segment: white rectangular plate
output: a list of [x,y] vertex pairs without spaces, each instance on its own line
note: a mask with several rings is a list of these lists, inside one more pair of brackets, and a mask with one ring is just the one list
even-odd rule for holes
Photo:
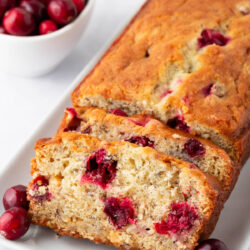
[[[31,180],[30,171],[30,161],[34,154],[33,148],[38,138],[52,136],[55,132],[61,119],[63,116],[65,107],[71,106],[70,94],[85,76],[94,66],[98,61],[101,56],[107,49],[113,39],[111,39],[98,54],[79,75],[67,90],[57,105],[46,118],[40,126],[23,146],[10,163],[0,169],[0,200],[7,187],[19,184],[26,184]],[[250,250],[250,158],[242,171],[241,175],[235,188],[221,215],[215,231],[211,237],[220,239],[226,243],[230,250]],[[36,226],[32,226],[26,235],[19,240],[14,242],[0,238],[0,250],[2,245],[9,249],[28,250],[53,250],[57,249],[64,250],[73,250],[86,249],[90,250],[105,249],[113,249],[113,248],[100,245],[96,245],[87,240],[64,237],[56,238],[56,234],[51,230]],[[2,204],[0,206],[0,213],[4,212]],[[117,33],[114,38],[119,34]]]

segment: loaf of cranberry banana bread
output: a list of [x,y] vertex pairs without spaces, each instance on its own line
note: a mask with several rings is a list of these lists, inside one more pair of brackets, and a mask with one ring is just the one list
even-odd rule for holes
[[30,202],[30,213],[33,223],[50,227],[60,234],[81,238],[86,238],[99,243],[109,244],[124,249],[155,249],[159,250],[174,249],[194,249],[200,237],[207,237],[213,229],[222,205],[218,202],[219,190],[215,180],[211,177],[193,168],[190,164],[162,154],[149,147],[141,147],[128,142],[106,142],[90,136],[72,132],[64,132],[51,139],[42,139],[36,143],[36,155],[32,162],[32,174],[33,178],[28,188],[28,195]]
[[129,117],[125,113],[120,110],[111,110],[108,112],[102,109],[89,107],[88,109],[80,108],[75,109],[69,108],[65,110],[65,115],[57,132],[60,133],[67,131],[76,131],[83,134],[87,134],[108,141],[118,141],[116,140],[128,141],[144,147],[148,146],[168,155],[193,163],[193,167],[197,167],[204,172],[214,176],[220,182],[225,193],[225,197],[228,197],[238,177],[239,169],[233,166],[229,157],[222,149],[207,140],[191,136],[187,133],[170,128],[163,123],[149,116],[137,115]]
[[148,0],[139,12],[109,49],[97,65],[75,90],[72,95],[74,107],[94,106],[106,109],[121,109],[130,115],[144,113],[152,115],[170,126],[210,140],[225,150],[236,163],[242,165],[249,155],[250,147],[250,27],[250,2],[245,0],[202,0]]

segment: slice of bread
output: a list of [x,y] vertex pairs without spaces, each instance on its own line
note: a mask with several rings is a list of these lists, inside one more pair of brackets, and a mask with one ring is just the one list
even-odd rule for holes
[[190,164],[162,154],[149,147],[140,147],[128,142],[106,142],[90,136],[72,132],[66,132],[49,139],[42,139],[36,143],[36,155],[32,162],[32,174],[33,178],[28,188],[28,195],[30,202],[29,214],[31,215],[33,223],[50,227],[60,234],[89,239],[98,243],[108,244],[125,249],[194,249],[202,235],[207,238],[214,227],[221,209],[221,204],[218,199],[220,191],[214,179],[198,170],[191,168]]
[[96,108],[81,109],[81,108],[76,109],[68,108],[59,128],[58,133],[65,131],[76,131],[110,141],[123,140],[131,142],[141,146],[149,146],[161,152],[180,159],[195,164],[194,167],[197,167],[204,172],[216,177],[221,184],[225,193],[225,198],[227,198],[233,188],[238,176],[239,172],[238,168],[233,166],[229,157],[223,150],[209,141],[199,138],[191,136],[187,133],[172,129],[168,127],[161,122],[148,116],[139,115],[125,118],[126,114],[120,110],[114,110],[108,113],[104,110]]

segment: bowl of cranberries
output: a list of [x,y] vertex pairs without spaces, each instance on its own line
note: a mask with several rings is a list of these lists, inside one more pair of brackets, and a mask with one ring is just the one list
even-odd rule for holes
[[94,0],[0,0],[0,70],[13,75],[28,77],[32,77],[42,75],[47,73],[54,69],[72,50],[80,39],[86,27],[93,8]]

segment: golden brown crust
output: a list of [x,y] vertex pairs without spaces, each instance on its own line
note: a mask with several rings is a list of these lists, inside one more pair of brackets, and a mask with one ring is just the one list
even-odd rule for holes
[[[135,21],[140,14],[148,4],[148,3],[153,0],[147,0],[145,3],[138,12],[131,20],[127,26],[125,28],[121,34],[116,38],[108,49],[100,59],[99,61],[91,71],[86,75],[85,79],[86,79],[91,76],[94,72],[94,71],[105,57],[111,50],[112,52],[113,47],[115,47],[118,42],[119,42],[122,37],[123,36],[125,35],[129,28]],[[72,99],[74,99],[74,96],[80,94],[81,90],[81,84],[77,86],[72,94]]]
[[48,144],[60,143],[61,139],[60,137],[55,137],[51,138],[42,138],[37,141],[35,145],[35,150],[36,150]]
[[[151,114],[165,122],[176,112],[181,112],[194,133],[203,136],[203,130],[206,129],[212,140],[224,147],[235,161],[242,164],[249,154],[249,143],[250,91],[249,70],[250,56],[249,52],[250,34],[249,24],[250,15],[244,15],[240,10],[246,1],[231,0],[203,1],[196,0],[186,1],[151,0],[147,2],[121,35],[111,46],[97,65],[75,90],[72,95],[74,106],[103,106],[100,102],[101,96],[107,105],[112,102],[121,107],[125,105],[140,106],[141,110]],[[230,42],[225,46],[210,45],[200,51],[197,47],[197,40],[203,28],[216,29],[230,38]],[[177,77],[183,81],[179,89],[174,89],[172,94],[163,100],[158,98],[156,88],[167,86]],[[215,94],[205,98],[200,90],[212,82],[216,85]],[[197,122],[200,127],[196,126]]]
[[238,151],[238,155],[237,157],[239,160],[241,166],[243,166],[246,161],[247,161],[250,154],[250,144],[249,146],[250,138],[250,129],[249,129],[247,130],[246,130],[241,138],[236,142]]

